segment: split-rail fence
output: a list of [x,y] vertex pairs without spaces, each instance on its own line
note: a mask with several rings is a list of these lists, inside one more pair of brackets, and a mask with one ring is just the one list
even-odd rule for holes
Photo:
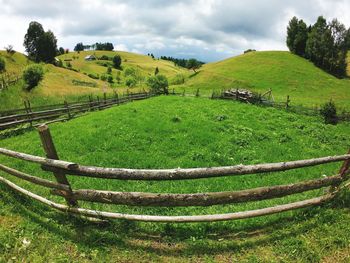
[[29,124],[32,126],[38,126],[43,122],[48,123],[68,120],[78,116],[82,113],[90,111],[100,110],[108,108],[114,105],[122,104],[130,101],[146,99],[154,95],[145,91],[141,93],[129,93],[122,95],[115,93],[112,98],[107,98],[106,93],[102,98],[98,97],[94,100],[92,96],[89,96],[89,101],[70,103],[66,101],[62,104],[48,105],[49,106],[32,107],[29,101],[24,101],[24,108],[0,112],[0,131],[3,130],[19,126],[25,124]]
[[[46,157],[42,157],[0,148],[0,154],[9,157],[38,164],[45,171],[52,173],[55,181],[45,179],[27,174],[10,167],[0,164],[0,171],[35,184],[52,189],[51,193],[64,198],[67,204],[57,203],[39,195],[22,188],[9,180],[0,176],[0,181],[9,187],[29,197],[55,209],[71,214],[79,215],[91,219],[123,219],[139,221],[156,222],[207,222],[242,219],[268,215],[311,206],[319,205],[335,198],[341,189],[348,186],[347,182],[350,169],[350,153],[343,155],[276,163],[269,163],[253,165],[241,165],[221,167],[178,169],[163,169],[159,170],[143,169],[110,168],[86,166],[72,162],[60,160],[47,125],[40,125],[38,129],[43,147],[46,153]],[[335,162],[344,162],[336,175],[290,184],[256,188],[237,191],[183,194],[163,193],[131,192],[119,192],[90,189],[73,189],[66,175],[79,176],[113,180],[130,180],[151,181],[174,180],[199,180],[203,178],[208,178],[230,176],[244,176],[250,174],[275,172],[320,165]],[[83,208],[78,205],[80,200],[99,203],[134,206],[170,207],[189,206],[208,206],[266,200],[300,193],[327,187],[325,194],[315,198],[254,210],[222,214],[206,215],[195,215],[175,216],[139,215],[100,211]]]

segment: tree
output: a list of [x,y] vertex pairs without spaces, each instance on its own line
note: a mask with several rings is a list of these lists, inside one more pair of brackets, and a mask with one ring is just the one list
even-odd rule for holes
[[0,57],[0,73],[4,72],[6,68],[6,62],[4,58],[2,57]]
[[120,56],[121,55],[115,55],[113,58],[113,64],[114,68],[119,69],[121,66],[122,60]]
[[159,75],[161,74],[158,75],[149,77],[147,81],[147,84],[154,93],[159,94],[168,94],[168,82],[167,78],[163,75]]
[[332,100],[327,103],[323,105],[322,106],[320,112],[323,117],[324,117],[325,123],[326,124],[331,124],[336,125],[338,122],[337,112],[336,107],[333,101]]
[[13,45],[9,45],[3,48],[6,50],[7,54],[12,55],[16,53],[17,52],[13,49]]
[[200,68],[202,64],[201,63],[201,62],[193,58],[191,59],[190,59],[187,61],[186,68],[191,69],[195,72],[196,72],[196,69]]
[[44,62],[47,63],[53,63],[57,54],[57,40],[55,36],[52,31],[48,30],[50,31],[44,32],[44,34],[39,38],[38,47],[38,61]]
[[25,49],[28,54],[29,58],[30,58],[36,61],[38,60],[38,52],[39,40],[40,38],[44,33],[45,32],[41,24],[37,22],[33,21],[34,22],[30,22],[29,27],[26,34],[24,39],[24,43]]
[[23,72],[23,78],[27,86],[26,88],[28,91],[32,89],[36,86],[37,86],[39,82],[43,79],[44,74],[43,67],[39,64],[31,64],[33,65],[29,65]]
[[78,52],[79,51],[84,51],[84,46],[82,42],[79,43],[78,42],[74,48],[74,51]]
[[65,54],[65,49],[62,47],[60,47],[58,51],[60,55]]
[[293,17],[290,21],[288,26],[287,29],[287,45],[290,51],[294,54],[301,56],[305,56],[305,52],[306,44],[308,37],[308,30],[307,26],[303,20],[298,20],[298,18],[297,17]]
[[57,45],[57,40],[52,31],[45,32],[41,24],[37,22],[33,21],[34,22],[30,22],[29,27],[26,34],[24,38],[24,43],[25,49],[28,54],[29,58],[37,62],[42,61],[48,63],[53,63],[56,55]]
[[156,67],[154,75],[157,75],[159,73],[159,69],[160,68]]

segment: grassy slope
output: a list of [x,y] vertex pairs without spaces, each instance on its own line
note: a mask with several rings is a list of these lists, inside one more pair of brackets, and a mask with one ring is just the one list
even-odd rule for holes
[[17,52],[15,54],[11,55],[7,54],[7,52],[2,50],[0,50],[0,56],[4,57],[6,62],[6,73],[8,73],[12,75],[16,75],[16,76],[21,74],[24,67],[30,63],[31,63],[27,58],[26,56],[21,53]]
[[[316,157],[344,153],[350,146],[348,134],[349,124],[334,126],[323,125],[318,118],[300,116],[269,108],[263,108],[226,101],[214,101],[198,98],[158,97],[145,101],[141,101],[113,108],[65,123],[50,125],[60,158],[85,164],[118,167],[151,168],[211,166],[243,163],[248,164]],[[193,260],[212,261],[231,261],[235,259],[255,262],[262,261],[317,261],[323,258],[333,262],[350,256],[349,193],[345,194],[343,199],[321,208],[309,209],[254,219],[210,224],[193,224],[183,225],[116,222],[108,227],[86,225],[66,217],[19,196],[1,186],[0,245],[5,261],[13,256],[33,261],[51,260],[57,258],[68,261],[143,261],[148,262],[152,260],[181,262]],[[341,164],[331,164],[305,169],[265,175],[256,175],[181,182],[131,182],[109,181],[75,177],[70,178],[74,188],[94,188],[121,191],[180,192],[184,193],[195,192],[235,190],[267,185],[284,184],[334,174]],[[190,214],[223,213],[272,205],[314,196],[324,192],[320,190],[283,198],[240,205],[229,205],[206,208],[131,208],[82,203],[83,206],[132,213],[163,214]],[[43,156],[38,134],[34,131],[1,141],[0,146]],[[48,178],[53,177],[40,171],[37,166],[1,157],[1,161],[19,169]],[[48,195],[46,191],[21,181],[21,185],[41,194]],[[29,239],[32,243],[28,248],[23,248],[23,238]],[[54,248],[47,251],[46,246]]]
[[[170,78],[174,77],[176,74],[183,73],[187,73],[187,70],[180,67],[176,67],[173,63],[168,61],[162,60],[153,59],[149,56],[127,52],[119,51],[84,51],[79,53],[75,52],[70,53],[59,56],[60,59],[70,59],[74,56],[78,58],[71,61],[73,68],[79,69],[81,72],[97,74],[101,74],[106,73],[106,67],[98,65],[98,61],[85,61],[84,58],[88,55],[95,55],[96,57],[100,57],[104,55],[112,57],[116,54],[120,55],[122,59],[122,68],[130,67],[139,68],[143,76],[148,76],[153,75],[156,67],[160,68],[159,69],[159,74],[163,74]],[[118,70],[113,69],[113,75]]]
[[214,63],[205,64],[197,75],[191,78],[186,85],[194,90],[199,87],[202,93],[210,93],[214,89],[223,89],[239,87],[247,87],[252,90],[263,93],[271,88],[275,99],[281,101],[285,101],[287,94],[291,96],[292,103],[312,106],[321,104],[332,98],[340,107],[350,108],[350,82],[348,79],[340,80],[315,67],[311,62],[287,52],[277,51],[269,52],[256,52],[250,53]]

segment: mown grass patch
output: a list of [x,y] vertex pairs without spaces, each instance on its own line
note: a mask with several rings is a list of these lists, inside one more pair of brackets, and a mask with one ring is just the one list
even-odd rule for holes
[[[151,168],[203,167],[271,162],[304,159],[345,153],[350,146],[350,140],[348,136],[349,124],[324,125],[319,118],[301,116],[270,108],[261,108],[229,101],[219,101],[197,98],[167,97],[163,96],[136,102],[98,112],[64,123],[49,125],[61,159],[91,165],[114,167]],[[54,258],[56,251],[44,251],[42,243],[50,244],[61,252],[60,258],[85,261],[151,261],[229,261],[236,260],[257,261],[318,261],[339,249],[346,250],[350,243],[349,208],[349,192],[334,202],[318,208],[308,209],[253,219],[229,222],[192,224],[160,224],[117,221],[108,226],[95,226],[67,217],[11,192],[1,185],[2,217],[20,217],[23,222],[13,227],[21,234],[11,234],[7,227],[0,227],[3,234],[3,244],[8,243],[11,247],[2,247],[6,260],[13,254],[31,259]],[[321,166],[279,173],[171,182],[136,182],[95,179],[69,176],[73,188],[88,188],[129,191],[185,193],[236,190],[268,185],[284,184],[336,174],[341,164],[330,164]],[[179,215],[222,213],[252,209],[298,200],[322,194],[322,189],[279,199],[235,205],[215,206],[207,208],[190,207],[184,208],[143,208],[80,203],[85,207],[132,213]],[[37,132],[33,131],[22,135],[0,141],[0,146],[37,155],[44,155]],[[52,179],[52,175],[42,172],[38,166],[2,157],[0,162],[33,174]],[[49,196],[49,192],[11,178],[15,182],[42,195]],[[20,249],[24,237],[33,241],[30,252]],[[54,200],[62,202],[59,198],[53,197]]]

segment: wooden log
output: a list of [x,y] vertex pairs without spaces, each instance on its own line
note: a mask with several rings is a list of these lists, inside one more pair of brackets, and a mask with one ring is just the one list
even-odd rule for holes
[[66,186],[67,185],[57,183],[44,179],[33,176],[30,175],[19,171],[1,164],[0,165],[0,170],[4,172],[14,176],[30,182],[35,184],[51,188],[66,191],[70,189]]
[[[76,200],[80,200],[103,203],[123,205],[140,206],[174,207],[181,206],[208,206],[246,202],[263,200],[282,197],[289,195],[317,189],[342,182],[342,178],[339,176],[334,176],[325,178],[293,184],[268,187],[262,187],[253,189],[237,191],[187,194],[150,193],[134,192],[118,192],[91,190],[74,190],[73,195]],[[65,197],[66,195],[64,191],[53,190],[52,193],[61,196]]]
[[[59,158],[57,152],[52,139],[50,131],[47,125],[43,125],[38,127],[38,130],[42,144],[48,158],[56,160],[60,159]],[[63,184],[67,186],[69,190],[64,192],[68,195],[65,198],[68,205],[71,206],[77,206],[78,204],[76,200],[71,196],[72,194],[71,188],[67,178],[64,172],[60,171],[53,172],[53,173],[56,179],[59,184]]]
[[118,213],[100,211],[81,208],[74,207],[70,207],[60,204],[58,204],[47,199],[22,188],[0,176],[0,181],[9,187],[31,198],[51,207],[61,211],[75,214],[88,216],[97,218],[112,219],[121,219],[137,221],[152,222],[170,222],[174,223],[207,222],[223,221],[243,219],[268,215],[312,206],[320,205],[333,199],[335,195],[333,193],[310,199],[282,205],[254,210],[223,214],[187,216],[165,216],[143,215],[134,215]]
[[115,168],[106,168],[90,166],[84,166],[71,162],[50,159],[0,148],[0,154],[40,164],[49,167],[61,169],[69,174],[78,175],[100,178],[132,180],[171,180],[194,179],[227,176],[241,175],[291,170],[294,169],[342,161],[350,159],[350,154],[335,156],[331,156],[311,159],[286,162],[251,165],[241,165],[221,167],[204,168],[170,169],[161,169],[157,170],[151,169],[137,169]]

